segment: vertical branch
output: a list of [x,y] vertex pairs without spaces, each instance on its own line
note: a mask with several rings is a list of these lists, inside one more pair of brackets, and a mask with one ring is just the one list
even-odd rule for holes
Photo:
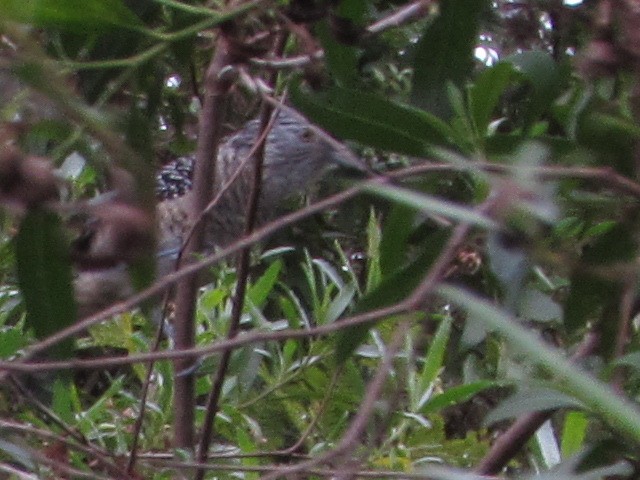
[[[257,138],[257,145],[255,146],[254,167],[251,192],[249,197],[244,234],[250,235],[255,226],[261,190],[265,147],[273,120],[271,120],[273,108],[270,104],[264,103],[262,107],[260,119],[261,123],[260,134]],[[233,350],[225,350],[221,355],[220,361],[207,402],[205,418],[200,442],[197,454],[197,461],[202,463],[206,461],[208,449],[213,437],[215,417],[219,409],[219,402],[225,377]],[[237,266],[237,273],[238,281],[234,295],[230,323],[227,338],[231,339],[237,335],[240,324],[249,273],[250,247],[245,247],[239,254]],[[286,35],[280,35],[276,40],[275,51],[279,52],[283,49],[286,42]],[[196,480],[201,480],[204,476],[205,470],[200,468],[195,475]],[[277,78],[277,72],[270,77],[270,84],[275,85]]]
[[[225,96],[231,85],[230,79],[223,74],[225,68],[232,63],[229,41],[221,32],[204,80],[205,92],[199,123],[199,131],[194,174],[192,202],[189,209],[190,220],[194,220],[206,206],[211,196],[218,144],[221,136],[222,119],[225,112]],[[174,443],[176,447],[192,448],[194,444],[194,379],[192,373],[184,373],[175,376],[174,389]],[[192,348],[194,344],[194,325],[195,301],[198,288],[197,275],[193,275],[178,284],[176,292],[175,341],[176,350]],[[198,222],[194,231],[184,248],[181,262],[188,262],[202,245],[204,226],[203,222]],[[175,372],[188,372],[193,364],[192,360],[185,359],[174,362]]]
[[[232,353],[232,349],[227,349],[221,354],[219,364],[215,374],[212,387],[207,401],[205,418],[200,442],[197,454],[197,461],[201,463],[206,462],[208,449],[214,432],[214,423],[216,415],[219,410],[219,402],[222,388]],[[272,109],[270,105],[264,104],[261,113],[261,133],[258,137],[258,142],[254,159],[254,167],[252,187],[249,198],[244,234],[249,235],[255,226],[261,188],[264,155]],[[227,338],[232,339],[238,334],[248,280],[250,253],[251,247],[244,247],[240,253],[237,266],[237,274],[238,280],[233,299],[231,318]],[[205,470],[200,468],[195,475],[195,480],[203,480]]]

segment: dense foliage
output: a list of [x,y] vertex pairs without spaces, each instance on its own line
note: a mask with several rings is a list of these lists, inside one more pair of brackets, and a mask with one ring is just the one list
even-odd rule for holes
[[[597,0],[573,4],[556,0],[425,0],[409,3],[375,0],[208,1],[142,0],[0,0],[0,234],[0,470],[4,478],[480,478],[497,477],[567,479],[636,478],[640,469],[639,346],[637,300],[640,201],[639,118],[640,15],[633,1]],[[220,252],[203,251],[196,256],[206,286],[197,291],[192,270],[155,279],[154,182],[158,167],[193,151],[200,166],[213,159],[220,137],[272,108],[295,108],[362,158],[367,175],[330,175],[303,199],[287,199],[290,213]],[[88,282],[125,269],[138,294],[121,304],[121,275],[110,282]],[[73,276],[98,298],[99,309],[87,309]],[[193,194],[205,206],[209,199],[197,177],[208,169],[196,167]],[[160,298],[174,284],[179,285],[170,302]],[[172,324],[155,332],[160,317]]]

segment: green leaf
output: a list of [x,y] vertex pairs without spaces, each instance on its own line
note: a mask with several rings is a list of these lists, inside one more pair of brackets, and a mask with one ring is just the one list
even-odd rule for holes
[[532,91],[526,102],[524,120],[527,127],[533,126],[535,122],[539,120],[541,115],[548,110],[559,93],[562,79],[555,62],[549,53],[541,51],[526,51],[510,55],[502,61],[511,63],[515,68],[526,80]]
[[13,355],[26,345],[26,338],[19,327],[13,327],[0,330],[0,358],[7,359]]
[[[616,299],[621,293],[621,283],[609,279],[601,278],[587,271],[579,270],[572,275],[569,295],[565,303],[564,310],[565,325],[572,332],[584,326],[587,321],[594,318],[605,310],[616,307]],[[588,266],[598,266],[620,262],[634,261],[637,250],[637,243],[632,226],[620,223],[608,229],[604,233],[583,249],[582,261]],[[602,340],[606,351],[612,346],[615,334],[613,324],[605,320],[602,325],[609,328]]]
[[325,53],[325,59],[329,70],[337,81],[344,86],[350,85],[352,86],[357,83],[358,75],[357,69],[358,63],[358,55],[356,49],[353,47],[337,41],[330,28],[327,21],[323,21],[318,26],[317,32]]
[[631,261],[635,259],[638,246],[635,237],[633,228],[628,225],[620,222],[618,225],[610,228],[593,243],[584,249],[583,260],[591,265],[601,265],[613,262],[624,261]]
[[64,375],[54,380],[53,391],[52,410],[58,415],[58,417],[69,424],[72,424],[74,419],[74,415],[72,407],[72,400],[71,389],[72,388],[70,377],[66,379],[67,375]]
[[578,454],[584,447],[584,441],[586,437],[587,428],[589,423],[587,416],[584,412],[578,411],[570,411],[565,415],[561,440],[561,448],[562,456],[565,458]]
[[18,464],[26,467],[32,470],[36,470],[36,461],[33,450],[27,447],[22,440],[14,443],[3,438],[0,438],[0,450],[3,454],[5,456],[11,459]]
[[[429,387],[436,379],[443,365],[443,362],[451,331],[452,319],[452,315],[444,315],[432,340],[426,357],[424,365],[419,377],[420,384],[418,388],[422,392],[426,391]],[[422,407],[419,404],[418,408]]]
[[380,266],[382,273],[386,276],[401,268],[406,264],[407,244],[412,231],[416,214],[416,209],[400,203],[395,203],[389,212],[385,221],[385,227],[382,232],[382,236],[380,244]]
[[[48,211],[37,209],[28,212],[21,225],[16,240],[16,254],[19,284],[24,298],[27,312],[26,323],[28,327],[32,328],[37,338],[43,339],[60,330],[71,325],[76,319],[76,306],[73,294],[71,266],[68,257],[68,251],[58,216]],[[72,352],[73,340],[67,339],[53,348],[53,353],[60,358],[68,358]]]
[[636,166],[633,157],[638,137],[638,127],[631,120],[601,113],[593,107],[585,110],[579,117],[578,121],[576,135],[579,143],[598,153],[598,163],[603,166],[611,167],[625,176],[633,176]]
[[553,299],[550,295],[545,294],[536,289],[530,288],[526,288],[523,292],[522,297],[519,302],[518,309],[519,317],[528,320],[543,322],[557,321],[562,319],[562,308]]
[[411,95],[413,103],[425,109],[444,120],[450,119],[453,113],[447,97],[447,85],[449,81],[461,90],[472,72],[474,64],[474,48],[476,44],[481,12],[487,8],[488,2],[484,0],[446,0],[439,2],[440,14],[425,30],[416,48],[414,66],[414,83]]
[[504,305],[511,309],[515,308],[518,301],[520,301],[524,283],[530,269],[530,260],[526,251],[521,247],[517,245],[510,245],[501,234],[493,233],[489,235],[487,242],[487,255],[490,260],[491,270],[500,284],[504,293]]
[[564,322],[566,327],[570,332],[574,332],[585,326],[587,322],[595,320],[602,312],[604,300],[615,296],[616,288],[610,281],[602,279],[591,274],[582,272],[576,272],[571,278],[569,294],[564,304]]
[[111,29],[115,27],[128,28],[135,28],[140,25],[140,21],[124,4],[121,0],[0,0],[0,14],[3,18],[23,23],[28,23],[41,28],[54,28],[79,33],[94,33]]
[[527,388],[514,394],[503,401],[485,417],[484,423],[487,425],[503,420],[518,417],[533,412],[540,411],[553,410],[566,407],[579,408],[583,406],[572,397],[553,389],[545,388]]
[[469,98],[471,113],[478,135],[483,136],[487,134],[489,124],[493,113],[502,95],[503,95],[513,76],[514,70],[512,64],[501,62],[494,66],[486,69],[479,75],[472,86],[469,90]]
[[640,371],[640,352],[636,351],[625,355],[617,359],[613,360],[612,364],[614,365],[625,366],[630,367],[636,370]]
[[371,291],[379,285],[382,279],[382,256],[381,252],[382,232],[377,218],[372,209],[367,226],[367,268],[366,291]]
[[450,146],[451,131],[449,127],[435,117],[419,109],[392,101],[375,94],[366,91],[333,86],[320,93],[313,93],[303,90],[299,80],[291,86],[291,98],[293,103],[304,113],[321,126],[342,139],[353,140],[379,149],[423,157],[429,152],[429,145]]
[[325,318],[323,323],[331,323],[337,320],[349,307],[352,303],[356,292],[356,288],[353,284],[349,284],[341,288],[338,294],[329,304],[326,311]]
[[336,13],[341,17],[348,19],[359,25],[363,23],[364,15],[366,14],[368,7],[368,3],[363,0],[341,0],[338,5],[336,9]]
[[270,265],[264,273],[250,288],[248,292],[248,295],[254,305],[259,307],[262,306],[273,289],[278,280],[283,264],[281,260],[276,260]]
[[477,382],[456,386],[448,389],[441,394],[433,395],[425,405],[420,409],[420,413],[425,414],[432,412],[436,412],[455,404],[459,404],[467,401],[477,394],[485,390],[496,386],[495,382],[487,380],[483,380]]

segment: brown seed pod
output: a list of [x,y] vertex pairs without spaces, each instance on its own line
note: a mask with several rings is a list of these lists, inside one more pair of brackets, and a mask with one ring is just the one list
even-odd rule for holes
[[0,151],[0,201],[14,207],[22,209],[29,208],[51,201],[57,200],[59,196],[58,191],[58,182],[51,165],[46,159],[32,156],[25,156],[15,148],[11,146],[4,146]]
[[72,249],[72,259],[82,268],[110,267],[123,262],[129,263],[152,251],[155,243],[155,231],[154,222],[149,213],[138,207],[120,202],[110,202],[101,204],[91,208],[83,227],[83,231],[73,244]]

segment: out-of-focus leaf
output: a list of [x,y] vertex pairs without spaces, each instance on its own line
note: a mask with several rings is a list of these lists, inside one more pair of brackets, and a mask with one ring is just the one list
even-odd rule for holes
[[416,212],[415,209],[399,203],[396,203],[392,208],[385,221],[385,227],[382,232],[382,236],[380,244],[380,266],[381,270],[385,276],[390,274],[402,267],[407,261],[407,242],[412,231]]
[[486,416],[484,423],[488,425],[505,419],[514,418],[536,411],[542,411],[568,407],[573,408],[579,408],[583,406],[574,398],[570,396],[552,389],[544,388],[537,389],[527,389],[518,392],[504,400]]
[[462,289],[447,285],[438,288],[438,293],[472,313],[490,329],[503,337],[519,355],[523,355],[533,363],[543,368],[556,379],[558,388],[573,395],[577,401],[591,409],[593,413],[599,415],[618,433],[636,442],[640,440],[640,414],[634,404],[625,398],[622,398],[607,385],[570,362],[566,357],[544,343],[534,334],[523,327],[510,315],[490,302]]
[[614,220],[604,221],[590,227],[583,233],[585,238],[593,237],[597,237],[603,235],[607,233],[615,227],[616,227],[617,223]]
[[[485,151],[490,154],[497,161],[508,162],[517,158],[512,155],[513,152],[518,150],[522,145],[523,139],[521,134],[517,133],[504,134],[500,133],[496,133],[484,139]],[[535,138],[547,147],[551,149],[553,158],[570,153],[575,152],[575,143],[566,138],[556,137],[548,135],[540,135]]]
[[500,234],[494,233],[489,236],[487,243],[487,251],[492,271],[498,280],[504,292],[505,299],[504,304],[510,309],[515,309],[517,302],[520,298],[525,279],[529,272],[530,262],[526,252],[522,247],[508,245],[504,238]]
[[386,185],[371,185],[366,188],[367,192],[386,198],[393,201],[419,210],[426,213],[430,213],[443,216],[459,222],[466,222],[487,229],[495,229],[497,225],[493,220],[469,208],[460,206],[454,203],[431,196],[403,188]]
[[551,470],[545,473],[528,476],[526,480],[599,480],[613,478],[630,478],[634,471],[633,467],[628,461],[614,461],[619,458],[621,444],[615,445],[616,442],[605,442],[601,441],[595,448],[590,448],[588,453],[586,452],[568,458]]
[[338,41],[330,29],[327,21],[323,21],[318,26],[317,32],[325,53],[325,58],[329,70],[340,84],[344,86],[353,86],[357,81],[357,72],[358,56],[355,47],[346,44]]
[[235,351],[231,359],[229,367],[229,374],[232,376],[237,376],[238,387],[245,392],[249,391],[257,380],[260,370],[260,366],[264,359],[263,355],[259,348],[248,347],[250,348],[242,348]]
[[561,462],[560,449],[557,442],[551,422],[547,419],[535,433],[535,438],[541,459],[544,466],[548,469],[554,468]]
[[72,424],[74,417],[73,411],[71,407],[72,401],[70,386],[68,380],[63,377],[62,378],[58,378],[54,381],[53,390],[52,409],[61,419],[70,424]]
[[631,261],[635,258],[637,250],[637,242],[634,235],[633,229],[628,225],[620,223],[618,225],[609,229],[593,243],[584,249],[583,260],[591,265],[601,265],[617,261]]
[[569,331],[575,331],[583,327],[588,321],[596,319],[600,314],[604,306],[603,300],[615,297],[616,287],[610,282],[590,274],[581,272],[576,272],[571,278],[571,284],[568,297],[564,303],[564,312],[563,316],[565,325]]
[[26,447],[4,439],[0,439],[0,451],[17,463],[26,467],[32,470],[36,468],[36,463],[33,457],[32,451]]
[[[580,271],[572,275],[569,295],[565,303],[564,312],[565,324],[569,330],[573,331],[583,326],[587,320],[592,319],[601,313],[603,308],[614,305],[622,287],[617,282],[601,278],[593,274]],[[617,262],[633,261],[637,251],[637,242],[632,228],[628,225],[620,223],[607,230],[591,244],[584,248],[582,259],[587,266],[599,266]],[[602,332],[606,335],[602,340],[606,351],[612,344],[615,333],[612,328]],[[604,322],[603,327],[613,326]]]
[[[27,312],[26,325],[33,329],[37,338],[42,339],[72,324],[76,319],[76,306],[73,294],[71,267],[68,258],[68,253],[59,219],[55,214],[45,210],[35,209],[28,212],[23,221],[16,239],[16,254],[19,284],[24,298]],[[51,351],[59,357],[64,358],[71,356],[73,341],[68,339],[55,346]]]
[[551,296],[543,293],[535,289],[527,288],[520,299],[518,307],[519,316],[524,319],[540,322],[558,321],[562,319],[562,309],[559,304],[554,301]]
[[595,106],[585,110],[579,117],[576,134],[579,143],[598,153],[598,160],[601,165],[613,168],[624,175],[632,176],[636,166],[632,156],[640,133],[638,127],[630,120],[600,113]]
[[330,279],[332,283],[336,285],[339,288],[343,288],[344,282],[341,276],[333,265],[325,260],[320,258],[313,258],[312,261],[313,265],[323,274]]
[[379,149],[423,157],[428,153],[430,145],[446,146],[450,145],[450,130],[448,126],[432,115],[419,109],[392,101],[372,93],[359,90],[334,86],[321,93],[304,92],[299,81],[292,84],[291,91],[291,99],[298,108],[321,126],[340,138],[353,140]]
[[510,81],[514,73],[513,66],[509,63],[501,62],[494,66],[486,69],[477,78],[469,90],[469,98],[471,113],[478,135],[483,136],[487,134],[488,127],[491,120],[491,116]]
[[0,358],[7,359],[19,350],[24,347],[26,343],[26,339],[20,328],[16,327],[9,328],[0,330]]
[[535,50],[516,53],[504,59],[504,62],[509,62],[523,75],[532,90],[532,94],[528,98],[525,117],[525,123],[528,127],[532,126],[534,122],[538,120],[543,113],[549,109],[553,101],[559,93],[561,85],[561,76],[555,62],[549,53]]
[[418,256],[405,267],[384,278],[379,287],[366,295],[359,301],[356,307],[356,312],[364,312],[369,311],[398,302],[405,298],[416,287],[440,252],[446,241],[449,239],[450,231],[443,229],[435,232],[427,237],[423,243],[424,247]]
[[613,360],[612,364],[616,365],[627,366],[640,371],[640,352],[636,351],[625,355],[617,359]]
[[463,83],[470,75],[473,69],[474,61],[473,55],[478,33],[480,14],[489,6],[486,0],[446,0],[439,3],[440,10],[439,15],[432,23],[427,26],[416,48],[414,66],[414,81],[411,96],[412,102],[446,121],[451,117],[452,112],[447,93],[447,86],[449,81],[459,88],[463,88]]
[[352,303],[354,297],[356,292],[356,288],[353,284],[349,284],[343,287],[336,297],[331,302],[328,306],[326,313],[325,322],[331,323],[338,319]]
[[460,341],[462,348],[469,349],[479,344],[486,339],[488,331],[483,323],[475,321],[472,315],[469,315],[466,320]]
[[140,24],[139,19],[124,4],[121,0],[0,0],[0,14],[5,18],[43,28],[54,28],[79,33],[94,33],[111,29],[115,27],[126,28],[137,28]]
[[355,24],[361,24],[364,16],[368,8],[368,3],[363,0],[340,0],[335,11],[340,17],[353,21]]
[[363,0],[341,0],[336,6],[331,19],[320,22],[316,31],[321,42],[325,53],[325,60],[330,71],[335,79],[342,85],[355,85],[358,80],[358,66],[360,53],[350,40],[350,37],[356,38],[360,34],[359,30],[365,21],[364,17],[368,9],[367,3]]

